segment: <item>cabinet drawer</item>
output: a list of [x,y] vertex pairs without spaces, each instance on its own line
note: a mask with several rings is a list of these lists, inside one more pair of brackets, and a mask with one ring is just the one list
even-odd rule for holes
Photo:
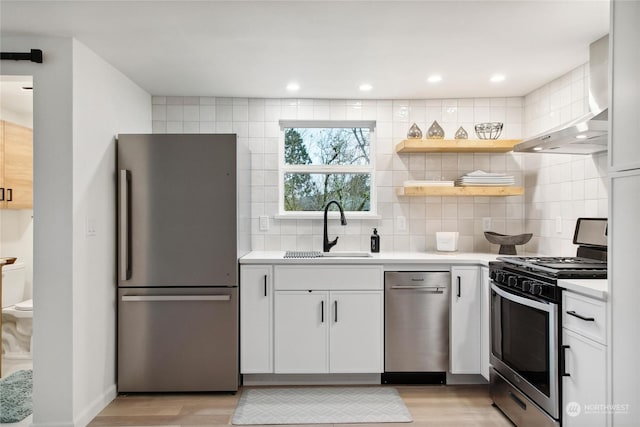
[[562,317],[563,327],[607,346],[606,337],[606,302],[565,291],[563,294],[563,312]]
[[383,290],[383,274],[381,266],[362,266],[344,265],[316,266],[303,265],[299,266],[275,266],[275,290]]

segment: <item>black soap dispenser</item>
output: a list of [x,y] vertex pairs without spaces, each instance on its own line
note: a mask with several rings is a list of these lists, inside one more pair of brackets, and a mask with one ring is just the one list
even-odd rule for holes
[[380,252],[380,237],[377,232],[377,228],[373,228],[373,233],[371,236],[371,248],[370,248],[372,253],[376,253]]

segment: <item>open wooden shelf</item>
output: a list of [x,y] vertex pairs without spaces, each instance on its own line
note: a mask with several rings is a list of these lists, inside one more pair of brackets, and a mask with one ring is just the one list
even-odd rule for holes
[[401,187],[397,189],[397,194],[401,196],[515,196],[524,194],[524,188],[519,186],[409,186],[407,187]]
[[440,139],[406,139],[397,144],[396,149],[396,153],[413,153],[446,152],[476,152],[503,153],[511,151],[515,145],[522,140],[488,140],[466,139],[456,139],[452,140]]

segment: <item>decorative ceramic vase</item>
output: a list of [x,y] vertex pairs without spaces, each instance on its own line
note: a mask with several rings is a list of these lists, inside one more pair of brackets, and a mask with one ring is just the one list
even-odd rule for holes
[[438,121],[434,121],[428,130],[427,134],[427,138],[430,139],[443,139],[444,137],[444,131],[441,126],[436,122]]
[[410,139],[421,139],[422,137],[422,132],[420,128],[418,127],[416,123],[413,123],[413,124],[410,128],[407,134],[407,138]]
[[454,139],[468,139],[468,134],[465,129],[462,126],[456,131]]

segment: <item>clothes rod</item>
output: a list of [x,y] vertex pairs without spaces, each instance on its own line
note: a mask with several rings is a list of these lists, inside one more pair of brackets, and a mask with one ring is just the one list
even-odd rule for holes
[[38,49],[31,49],[29,53],[7,52],[0,52],[0,60],[13,60],[17,61],[22,60],[28,60],[32,62],[39,63],[43,63],[43,55],[42,50]]

